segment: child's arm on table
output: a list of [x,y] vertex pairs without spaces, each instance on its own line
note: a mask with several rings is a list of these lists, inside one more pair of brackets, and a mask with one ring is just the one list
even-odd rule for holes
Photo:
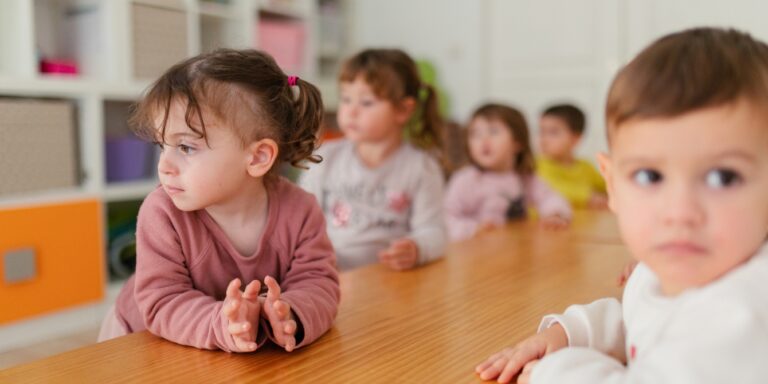
[[466,239],[481,231],[483,225],[481,217],[471,217],[465,214],[467,210],[468,201],[473,192],[473,182],[471,173],[466,171],[459,171],[452,176],[446,188],[443,206],[444,206],[445,218],[450,241],[458,241]]
[[[297,214],[302,214],[300,231],[290,259],[290,265],[279,283],[270,277],[264,279],[270,291],[262,308],[262,328],[271,340],[284,348],[292,350],[312,343],[330,328],[336,316],[340,298],[338,275],[335,264],[335,253],[328,237],[324,218],[319,206],[314,201],[308,209],[296,210]],[[292,337],[295,344],[289,344]],[[268,317],[274,309],[272,318]]]
[[[508,382],[531,362],[536,362],[543,357],[567,346],[572,347],[586,347],[614,357],[614,361],[625,360],[624,353],[624,331],[621,304],[615,299],[601,299],[586,305],[572,305],[563,314],[545,316],[540,325],[538,334],[530,337],[517,345],[513,348],[509,348],[493,356],[475,369],[485,380],[497,378],[499,382]],[[527,370],[532,371],[534,363]],[[504,358],[499,363],[500,357]]]
[[[190,277],[189,266],[181,248],[181,242],[167,211],[170,207],[162,203],[162,195],[158,194],[149,195],[140,209],[137,228],[137,261],[135,281],[135,298],[148,330],[154,334],[177,343],[203,349],[219,349],[230,352],[242,350],[229,330],[229,309],[225,310],[223,302],[196,289]],[[254,341],[259,345],[266,341],[266,335],[256,332]]]
[[539,213],[541,225],[548,229],[563,229],[569,227],[572,216],[572,210],[570,204],[561,196],[542,181],[536,176],[531,176],[526,184],[526,196],[532,200],[536,207]]
[[388,249],[379,254],[380,260],[391,268],[398,270],[407,269],[430,262],[442,256],[447,242],[447,236],[443,211],[443,194],[444,184],[442,171],[436,161],[430,158],[425,160],[423,176],[419,180],[419,184],[412,197],[410,225],[410,232],[408,236],[393,241]]

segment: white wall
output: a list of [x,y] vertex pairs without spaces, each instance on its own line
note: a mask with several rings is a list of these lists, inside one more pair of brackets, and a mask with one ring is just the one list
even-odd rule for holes
[[627,35],[625,43],[628,55],[633,55],[655,39],[671,32],[697,26],[705,26],[733,27],[743,30],[764,41],[768,41],[768,24],[765,19],[768,14],[768,2],[761,0],[709,0],[705,1],[697,0],[621,0],[626,3]]
[[441,81],[451,96],[453,117],[463,122],[476,106],[488,99],[509,103],[522,109],[535,133],[539,112],[548,104],[558,101],[572,101],[586,110],[588,121],[587,134],[579,152],[593,161],[595,152],[605,149],[603,109],[606,91],[617,69],[653,40],[667,33],[689,27],[706,25],[735,27],[751,33],[756,37],[768,42],[768,24],[764,21],[768,12],[768,2],[759,0],[516,0],[355,0],[353,4],[352,44],[358,48],[373,46],[398,46],[417,57],[430,59],[437,65]]
[[458,118],[463,118],[470,113],[476,102],[484,96],[485,92],[481,84],[483,71],[483,26],[481,14],[483,1],[467,0],[351,0],[352,10],[350,44],[357,49],[372,47],[401,47],[416,59],[428,59],[437,66],[439,82],[450,95],[452,115]]
[[546,0],[518,2],[494,0],[488,22],[491,26],[489,37],[489,59],[485,66],[490,75],[490,83],[485,96],[515,105],[526,113],[531,130],[536,133],[539,112],[554,102],[571,102],[582,108],[587,116],[587,130],[579,150],[581,154],[593,158],[592,154],[604,146],[604,136],[602,132],[602,101],[609,81],[617,66],[618,42],[618,3],[614,0]]

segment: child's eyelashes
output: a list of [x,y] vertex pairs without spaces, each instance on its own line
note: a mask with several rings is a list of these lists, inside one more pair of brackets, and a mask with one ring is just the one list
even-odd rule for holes
[[729,187],[739,183],[743,180],[740,174],[735,171],[728,169],[720,168],[708,171],[705,178],[706,185],[712,188],[716,188],[717,189]]
[[179,152],[185,155],[190,155],[195,153],[196,149],[195,147],[184,143],[180,143],[175,145],[166,143],[155,142],[154,144],[159,148],[160,152],[164,152],[166,149],[166,147],[173,147]]
[[632,173],[632,178],[637,185],[644,186],[650,186],[658,183],[662,181],[663,177],[661,173],[655,170],[651,169],[640,169]]
[[[744,178],[736,171],[725,168],[716,168],[707,171],[703,178],[703,182],[707,187],[715,189],[721,189],[731,187],[742,182]],[[645,168],[634,171],[631,175],[632,180],[639,186],[652,186],[660,183],[665,180],[662,173],[653,169]]]
[[196,149],[193,147],[186,144],[179,144],[177,147],[178,150],[182,153],[186,155],[190,155],[194,153]]
[[368,107],[373,106],[376,102],[376,100],[372,98],[355,98],[348,96],[342,95],[339,99],[340,103],[346,105],[355,104],[362,107]]

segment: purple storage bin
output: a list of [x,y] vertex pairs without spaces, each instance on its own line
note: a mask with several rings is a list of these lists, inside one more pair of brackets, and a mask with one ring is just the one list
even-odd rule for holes
[[146,142],[134,137],[127,136],[127,137],[106,138],[106,164],[107,182],[114,182],[145,179],[149,177],[149,164],[152,154],[152,146]]

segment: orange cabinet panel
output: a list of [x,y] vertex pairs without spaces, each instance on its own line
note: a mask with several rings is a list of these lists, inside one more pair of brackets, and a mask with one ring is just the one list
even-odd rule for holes
[[[99,300],[104,296],[104,254],[101,204],[97,199],[70,203],[5,210],[0,211],[0,324],[39,314]],[[21,269],[22,278],[17,277]]]

